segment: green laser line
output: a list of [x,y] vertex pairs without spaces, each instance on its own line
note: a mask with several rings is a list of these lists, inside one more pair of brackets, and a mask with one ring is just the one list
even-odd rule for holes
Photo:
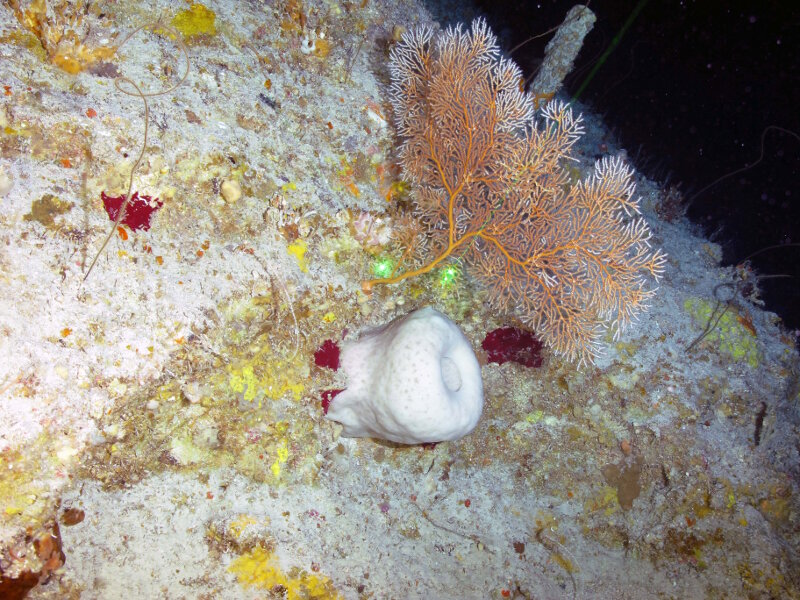
[[635,20],[648,2],[650,0],[640,0],[634,9],[630,14],[620,30],[614,37],[608,47],[595,64],[589,74],[583,82],[576,93],[572,97],[571,102],[575,102],[589,84],[597,72],[601,67],[609,56],[618,45],[627,30]]

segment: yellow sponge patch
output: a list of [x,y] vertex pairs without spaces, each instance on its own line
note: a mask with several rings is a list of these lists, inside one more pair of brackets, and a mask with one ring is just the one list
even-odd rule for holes
[[280,567],[277,557],[267,549],[261,547],[257,547],[252,550],[236,558],[229,567],[229,571],[235,574],[240,584],[247,587],[255,587],[265,590],[271,590],[278,586],[286,591],[286,597],[290,600],[313,599],[336,599],[340,598],[329,578],[309,573],[304,570],[292,569],[289,573],[285,573]]
[[186,38],[202,35],[216,35],[215,20],[215,13],[199,3],[193,3],[188,9],[178,12],[172,20],[172,25]]

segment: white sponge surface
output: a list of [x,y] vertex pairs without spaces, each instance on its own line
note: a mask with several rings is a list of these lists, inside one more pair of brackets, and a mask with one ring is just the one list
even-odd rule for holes
[[340,363],[347,377],[348,387],[334,398],[329,408],[327,417],[342,424],[345,437],[374,437],[407,444],[456,440],[472,431],[480,418],[483,406],[483,392],[480,367],[470,343],[455,323],[433,308],[427,307],[408,314],[364,335],[357,341],[343,344]]

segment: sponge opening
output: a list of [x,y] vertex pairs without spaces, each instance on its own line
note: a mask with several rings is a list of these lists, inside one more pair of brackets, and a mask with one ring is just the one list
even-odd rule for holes
[[451,358],[444,356],[440,360],[442,379],[444,384],[449,391],[454,392],[458,392],[462,385],[462,380],[460,371],[456,363]]

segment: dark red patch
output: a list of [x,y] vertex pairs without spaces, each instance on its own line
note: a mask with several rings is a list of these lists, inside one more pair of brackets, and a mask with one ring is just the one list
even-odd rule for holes
[[328,339],[322,345],[314,354],[314,361],[317,366],[330,368],[337,371],[339,367],[339,362],[340,350],[335,341]]
[[[125,210],[125,214],[120,222],[131,228],[131,230],[136,231],[140,229],[149,230],[150,226],[150,216],[163,205],[163,201],[159,201],[158,198],[152,198],[146,195],[139,196],[138,192],[134,192]],[[112,221],[116,221],[118,214],[126,196],[125,194],[114,197],[102,192],[101,197],[106,211],[109,217]]]
[[23,600],[31,589],[37,585],[39,581],[39,577],[38,573],[33,573],[29,571],[24,571],[15,578],[7,577],[4,575],[0,575],[0,597],[11,600]]
[[322,392],[322,399],[321,403],[323,410],[323,414],[327,415],[330,405],[333,400],[338,394],[345,390],[339,389],[332,389],[330,390],[326,390]]
[[514,361],[524,366],[536,368],[541,366],[543,361],[541,354],[543,344],[530,332],[512,327],[502,327],[488,333],[482,343],[482,347],[487,353],[488,361],[503,364],[509,361]]

